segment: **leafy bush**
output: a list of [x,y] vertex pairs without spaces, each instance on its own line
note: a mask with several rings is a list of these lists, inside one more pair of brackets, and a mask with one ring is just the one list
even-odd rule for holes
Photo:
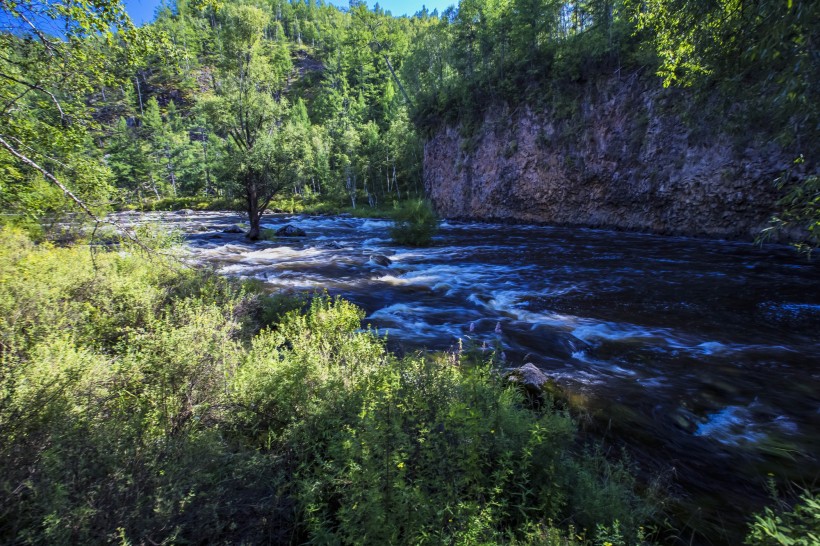
[[763,514],[756,514],[745,542],[751,546],[811,546],[820,544],[820,495],[816,492],[806,490],[800,496],[799,500],[792,508],[779,500],[780,510],[765,509]]
[[396,205],[392,215],[394,226],[390,229],[390,234],[394,241],[399,244],[413,246],[428,246],[438,227],[438,219],[429,201],[418,199],[412,199]]

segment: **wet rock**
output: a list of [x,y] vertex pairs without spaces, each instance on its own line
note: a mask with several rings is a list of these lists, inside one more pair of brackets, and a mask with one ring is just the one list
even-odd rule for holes
[[341,249],[345,248],[344,246],[339,243],[334,241],[335,242],[328,242],[321,245],[321,248],[332,249],[340,250]]
[[192,228],[193,231],[198,232],[205,232],[210,231],[210,227],[203,225],[197,225]]
[[521,386],[529,396],[536,397],[541,397],[545,391],[545,387],[549,382],[549,378],[539,369],[533,363],[527,363],[520,367],[510,370],[507,375],[508,380]]
[[303,237],[307,236],[305,231],[297,227],[290,224],[288,224],[276,230],[275,235],[278,237]]
[[386,267],[390,266],[393,262],[387,257],[383,255],[370,255],[370,261],[376,264],[381,266]]
[[698,420],[692,413],[682,408],[680,408],[669,415],[672,422],[676,427],[690,434],[694,433],[698,427]]
[[192,209],[181,209],[176,211],[175,210],[174,214],[179,215],[190,215],[195,213]]
[[726,396],[733,396],[739,394],[739,389],[735,386],[726,381],[719,378],[707,375],[705,375],[700,378],[703,384]]
[[223,230],[223,233],[236,234],[242,234],[245,232],[240,227],[236,226],[232,226]]
[[526,395],[529,402],[535,409],[546,403],[550,403],[554,408],[581,410],[589,407],[591,401],[586,394],[559,384],[555,379],[547,375],[532,363],[527,363],[520,367],[508,369],[505,374],[508,381],[519,386]]

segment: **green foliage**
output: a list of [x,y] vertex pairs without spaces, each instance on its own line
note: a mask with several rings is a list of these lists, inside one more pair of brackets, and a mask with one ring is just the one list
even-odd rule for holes
[[636,41],[631,37],[633,25],[621,2],[596,1],[566,2],[550,0],[496,0],[485,2],[464,0],[455,8],[446,10],[440,19],[432,19],[420,24],[403,74],[416,96],[413,118],[423,133],[431,134],[444,124],[469,127],[480,123],[489,109],[505,105],[515,108],[520,105],[541,106],[546,94],[555,93],[572,96],[571,86],[634,66],[633,55]]
[[782,501],[778,500],[779,509],[766,508],[762,514],[756,514],[744,543],[753,546],[808,546],[820,543],[820,496],[815,492],[804,490],[796,503],[791,507]]
[[429,201],[418,199],[414,199],[397,204],[391,216],[395,224],[390,230],[391,237],[398,244],[414,246],[429,246],[438,227],[438,219]]
[[244,209],[245,203],[241,201],[224,198],[217,198],[206,196],[192,196],[188,197],[167,197],[157,200],[146,200],[141,207],[131,206],[122,207],[125,209],[151,211],[175,211],[185,209],[189,209],[201,211],[239,211]]
[[[100,151],[94,140],[98,128],[87,101],[88,95],[100,86],[115,83],[111,59],[106,50],[121,48],[112,35],[112,30],[120,30],[124,39],[133,38],[135,33],[122,5],[116,0],[74,4],[26,0],[0,3],[0,15],[5,23],[0,34],[0,151],[0,172],[2,180],[0,204],[5,210],[38,218],[59,212],[75,204],[66,202],[63,189],[70,191],[76,200],[83,201],[96,212],[102,209],[111,190],[109,169],[100,160]],[[50,35],[51,28],[58,28],[63,33],[60,39]]]
[[[820,176],[816,174],[805,175],[793,174],[794,170],[790,169],[777,180],[778,188],[784,193],[778,204],[782,212],[772,219],[770,228],[765,229],[762,235],[764,239],[774,232],[797,230],[797,236],[804,238],[793,245],[799,250],[810,256],[812,252],[820,246]],[[801,167],[805,162],[802,156],[793,163],[796,169]]]
[[624,468],[599,456],[574,454],[574,424],[564,413],[525,410],[522,397],[484,363],[461,367],[451,355],[398,358],[386,351],[383,340],[360,326],[364,313],[350,303],[319,296],[312,299],[260,295],[258,289],[181,268],[171,260],[129,251],[101,252],[84,247],[60,248],[33,244],[22,234],[6,229],[0,232],[0,422],[4,434],[0,459],[0,541],[22,543],[264,543],[421,543],[604,544],[616,536],[635,544],[640,535],[635,526],[644,512]]
[[[792,170],[776,182],[783,195],[778,204],[780,209],[769,231],[788,231],[799,228],[808,239],[796,246],[805,252],[817,247],[817,143],[820,136],[820,97],[817,84],[820,79],[820,70],[815,45],[820,37],[820,5],[816,2],[800,0],[761,0],[750,5],[733,0],[707,2],[696,0],[654,0],[650,2],[629,2],[629,8],[640,32],[660,60],[658,72],[667,86],[675,84],[690,87],[694,95],[720,99],[708,110],[725,116],[729,132],[762,142],[776,141],[782,148],[805,164],[800,173]],[[694,108],[702,113],[705,100]]]

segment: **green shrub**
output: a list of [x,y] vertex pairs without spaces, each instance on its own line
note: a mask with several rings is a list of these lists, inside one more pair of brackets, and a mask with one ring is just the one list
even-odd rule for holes
[[750,528],[745,543],[751,546],[814,546],[820,543],[820,495],[816,492],[806,490],[800,496],[798,501],[792,508],[778,500],[779,510],[773,510],[767,507],[762,514],[756,514]]
[[[237,414],[235,433],[261,449],[290,453],[298,463],[294,495],[304,513],[304,525],[316,542],[401,544],[425,541],[468,544],[505,542],[538,522],[576,520],[609,529],[624,517],[623,536],[637,537],[636,521],[648,514],[631,489],[632,479],[622,465],[610,465],[601,455],[573,457],[574,424],[565,413],[528,411],[520,394],[487,365],[459,366],[444,356],[428,355],[399,359],[387,352],[381,340],[359,326],[363,313],[347,302],[315,297],[307,313],[290,312],[278,328],[258,335],[233,387],[235,400],[245,410]],[[587,486],[576,494],[573,487]]]
[[418,199],[414,199],[397,204],[392,214],[394,225],[390,231],[391,238],[398,244],[413,246],[428,246],[438,227],[438,219],[429,201]]

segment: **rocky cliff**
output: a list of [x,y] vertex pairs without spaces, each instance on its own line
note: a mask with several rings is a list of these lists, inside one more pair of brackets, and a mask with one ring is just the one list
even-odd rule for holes
[[685,93],[666,91],[655,83],[634,77],[630,80],[612,79],[582,85],[576,98],[543,110],[498,108],[486,114],[482,124],[468,135],[458,127],[444,127],[425,146],[424,173],[426,191],[441,215],[448,218],[496,219],[648,231],[659,233],[728,238],[754,239],[771,219],[777,197],[773,182],[790,164],[790,158],[774,145],[717,130],[704,130],[702,123],[721,125],[721,119],[685,123],[679,112],[692,112]]

